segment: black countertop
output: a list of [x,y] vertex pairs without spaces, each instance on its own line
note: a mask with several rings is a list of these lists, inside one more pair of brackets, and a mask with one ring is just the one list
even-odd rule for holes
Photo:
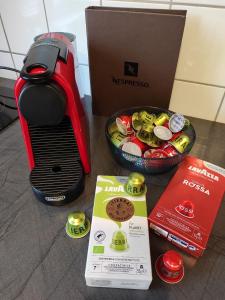
[[[225,205],[224,200],[219,211],[207,249],[202,257],[197,260],[181,251],[184,259],[185,267],[185,275],[183,281],[176,285],[169,285],[159,280],[153,267],[153,281],[148,291],[134,290],[126,290],[86,287],[84,275],[88,243],[88,236],[78,240],[74,240],[68,237],[65,232],[65,225],[68,213],[77,210],[83,210],[91,217],[97,175],[128,175],[129,171],[121,168],[112,158],[108,148],[104,134],[104,127],[106,118],[90,116],[91,132],[92,173],[86,177],[85,190],[80,197],[70,204],[62,207],[50,207],[39,202],[33,195],[28,177],[29,173],[26,154],[18,121],[0,133],[0,299],[25,299],[29,300],[56,299],[76,300],[85,299],[97,300],[124,299],[180,299],[224,299],[225,265]],[[191,154],[225,168],[225,125],[199,119],[191,118],[197,134],[197,139]],[[173,170],[164,174],[147,177],[148,189],[147,201],[149,212],[156,202],[175,171]],[[168,242],[150,232],[150,246],[153,265],[159,255],[169,249],[177,249]]]

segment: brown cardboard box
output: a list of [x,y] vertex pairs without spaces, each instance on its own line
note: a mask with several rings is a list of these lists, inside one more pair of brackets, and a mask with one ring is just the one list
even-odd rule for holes
[[99,115],[110,115],[119,110],[133,106],[146,105],[168,108],[172,90],[178,57],[185,23],[186,11],[176,10],[129,9],[125,8],[97,7],[88,7],[86,10],[86,19],[91,86],[93,103],[93,113]]

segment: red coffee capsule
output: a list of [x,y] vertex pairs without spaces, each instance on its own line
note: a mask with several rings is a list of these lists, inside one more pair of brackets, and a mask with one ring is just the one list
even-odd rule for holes
[[142,142],[134,135],[130,137],[129,142],[131,142],[135,144],[141,149],[142,153],[144,153],[148,148],[148,146]]
[[194,205],[191,201],[187,200],[184,201],[177,206],[175,208],[176,212],[177,212],[182,215],[188,218],[194,218]]
[[174,140],[185,132],[181,131],[177,133],[174,133],[171,139],[169,140],[172,141]]
[[118,128],[119,131],[124,135],[125,135],[125,136],[133,133],[132,122],[132,117],[130,116],[125,115],[121,115],[121,116],[116,118],[116,124]]
[[164,158],[168,157],[168,155],[164,150],[160,149],[155,149],[157,150],[153,150],[151,154],[151,158]]
[[155,265],[156,272],[160,279],[167,283],[174,284],[179,282],[183,279],[184,273],[183,259],[182,258],[180,254],[173,250],[170,250],[165,253],[157,258]]
[[169,129],[169,121],[165,121],[167,122],[162,125],[163,126]]
[[167,156],[174,156],[178,154],[177,150],[171,145],[167,143],[167,144],[164,145],[163,149],[167,154]]
[[153,150],[154,152],[154,149],[150,149],[146,151],[145,151],[143,155],[144,158],[151,158],[152,152]]

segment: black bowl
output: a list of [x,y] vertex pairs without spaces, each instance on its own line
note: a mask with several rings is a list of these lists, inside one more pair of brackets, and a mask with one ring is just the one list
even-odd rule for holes
[[120,111],[116,113],[111,117],[108,120],[105,127],[105,132],[108,143],[113,156],[120,165],[130,170],[139,172],[147,174],[154,174],[166,172],[179,163],[183,160],[185,156],[189,153],[193,146],[195,141],[196,137],[195,131],[192,125],[188,126],[183,132],[188,135],[190,139],[190,143],[182,154],[180,152],[176,155],[171,157],[161,158],[145,158],[130,154],[117,147],[112,143],[111,138],[108,131],[109,126],[121,115],[131,115],[135,112],[144,110],[150,113],[159,114],[163,112],[172,115],[174,112],[164,109],[148,106],[143,107],[133,107],[129,109]]

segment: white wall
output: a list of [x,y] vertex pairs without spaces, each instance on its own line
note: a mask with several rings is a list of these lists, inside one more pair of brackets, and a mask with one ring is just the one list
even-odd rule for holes
[[[84,12],[86,6],[93,5],[135,7],[154,8],[177,9],[188,9],[187,17],[183,40],[176,75],[173,91],[170,104],[171,109],[188,115],[210,120],[214,120],[225,123],[225,35],[225,0],[166,0],[144,1],[132,0],[128,1],[88,0],[0,0],[0,65],[4,65],[21,68],[23,59],[33,41],[33,37],[38,34],[49,31],[66,31],[76,34],[77,59],[76,70],[76,74],[79,87],[81,94],[90,94],[90,89],[86,38],[85,17]],[[7,71],[0,71],[0,76],[15,79],[16,75]]]

